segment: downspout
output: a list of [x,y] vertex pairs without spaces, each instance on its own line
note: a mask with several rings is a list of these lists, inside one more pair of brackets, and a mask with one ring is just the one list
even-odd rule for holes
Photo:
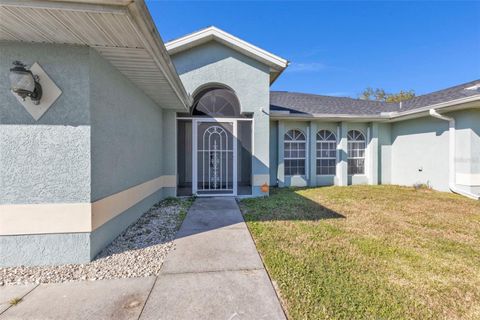
[[457,187],[456,182],[455,158],[456,144],[455,131],[456,133],[455,126],[455,120],[454,118],[439,114],[435,109],[430,109],[429,114],[433,117],[450,122],[449,123],[449,156],[448,160],[449,168],[449,189],[453,192],[467,197],[476,200],[480,200],[480,195],[475,194],[467,191],[461,190]]

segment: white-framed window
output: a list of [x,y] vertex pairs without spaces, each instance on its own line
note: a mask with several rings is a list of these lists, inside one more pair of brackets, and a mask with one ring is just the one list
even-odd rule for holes
[[305,134],[301,131],[297,129],[293,129],[285,133],[284,138],[284,155],[285,175],[289,176],[300,175],[305,175],[306,153],[306,139]]
[[361,131],[357,130],[350,130],[347,135],[348,147],[348,175],[365,174],[365,156],[366,142],[365,135]]
[[317,175],[335,175],[336,171],[336,137],[334,133],[328,130],[319,130],[316,136],[316,169]]

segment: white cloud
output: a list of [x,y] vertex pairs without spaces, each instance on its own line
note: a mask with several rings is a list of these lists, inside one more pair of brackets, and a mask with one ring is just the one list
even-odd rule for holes
[[321,93],[321,95],[329,96],[344,97],[351,97],[351,94],[348,92],[329,92],[325,93]]

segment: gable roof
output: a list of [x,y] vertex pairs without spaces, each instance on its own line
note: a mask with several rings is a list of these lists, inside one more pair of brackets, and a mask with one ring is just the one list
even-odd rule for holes
[[170,41],[165,44],[168,53],[172,55],[206,43],[210,41],[216,41],[225,45],[230,48],[239,52],[270,67],[270,83],[273,83],[276,79],[288,65],[288,61],[274,54],[264,50],[230,34],[214,26],[211,26],[206,28],[174,40]]
[[143,0],[53,0],[31,1],[0,0],[0,41],[6,41],[65,44],[88,46],[93,48],[135,84],[148,96],[162,107],[184,111],[191,105],[191,98],[187,93],[173,65]]
[[285,115],[290,114],[298,116],[304,115],[309,116],[324,116],[361,117],[372,117],[387,118],[425,111],[425,108],[437,107],[441,104],[448,106],[463,100],[480,100],[480,80],[476,80],[427,94],[419,96],[401,103],[389,103],[376,101],[356,99],[345,97],[338,97],[310,94],[281,91],[272,91],[270,94],[270,110],[279,115]]

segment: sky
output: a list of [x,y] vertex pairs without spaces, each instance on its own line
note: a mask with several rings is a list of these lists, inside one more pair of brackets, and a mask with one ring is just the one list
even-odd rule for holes
[[367,87],[382,88],[389,92],[397,92],[401,90],[414,90],[417,95],[431,92],[480,78],[480,2],[445,1],[437,2],[428,1],[414,2],[377,2],[265,1],[218,2],[200,1],[146,1],[158,29],[165,42],[212,25],[288,60],[291,64],[270,89],[340,96],[357,97]]

